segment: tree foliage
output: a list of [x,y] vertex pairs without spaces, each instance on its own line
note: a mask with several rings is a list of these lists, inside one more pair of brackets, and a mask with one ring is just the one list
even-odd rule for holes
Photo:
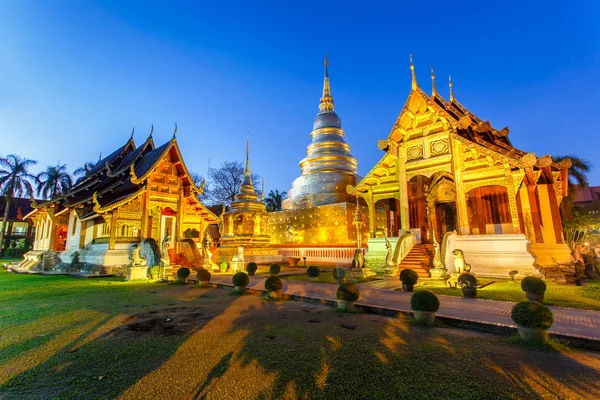
[[[238,161],[226,161],[218,168],[210,168],[208,174],[208,189],[205,187],[206,198],[208,203],[214,205],[222,204],[229,205],[235,198],[235,196],[239,191],[243,182],[245,169],[243,164]],[[256,193],[260,196],[260,187],[257,185],[260,178],[257,174],[251,174],[251,179]]]
[[37,189],[37,193],[47,199],[53,199],[67,192],[73,184],[72,178],[67,169],[66,163],[62,165],[48,166],[45,171],[44,171],[37,175],[38,186]]
[[0,193],[6,197],[5,211],[0,232],[0,249],[3,242],[10,204],[13,197],[32,196],[34,191],[32,181],[36,181],[36,177],[29,173],[28,169],[37,163],[37,161],[23,158],[17,155],[9,155],[5,157],[0,157]]
[[284,191],[280,193],[278,190],[271,190],[268,195],[265,199],[266,206],[266,210],[270,212],[275,211],[281,211],[282,207],[282,202],[286,197],[286,192]]
[[573,210],[571,219],[563,221],[563,229],[568,246],[573,251],[577,244],[582,244],[589,235],[600,230],[600,214],[591,212],[587,209],[583,209],[576,207]]
[[92,161],[87,161],[89,162],[85,162],[83,166],[76,169],[73,173],[74,176],[82,178],[89,176],[91,172],[94,168],[96,165],[96,163]]

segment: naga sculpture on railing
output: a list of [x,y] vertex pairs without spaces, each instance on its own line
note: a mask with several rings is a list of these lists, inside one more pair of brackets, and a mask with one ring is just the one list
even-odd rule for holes
[[393,260],[398,266],[406,256],[412,249],[416,243],[416,238],[414,234],[409,232],[410,233],[404,233],[399,239],[397,243]]

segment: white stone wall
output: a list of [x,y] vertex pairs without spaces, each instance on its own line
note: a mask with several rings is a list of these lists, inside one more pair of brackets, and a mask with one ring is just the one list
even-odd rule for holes
[[44,251],[50,249],[50,239],[54,232],[53,225],[50,217],[46,215],[45,218],[41,219],[36,226],[36,230],[34,242],[34,250]]

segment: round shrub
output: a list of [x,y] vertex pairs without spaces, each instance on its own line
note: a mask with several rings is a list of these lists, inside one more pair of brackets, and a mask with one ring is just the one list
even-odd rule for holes
[[281,268],[279,264],[272,264],[270,267],[269,271],[271,275],[276,275],[280,273]]
[[415,292],[411,297],[411,306],[412,310],[416,311],[433,312],[437,312],[440,304],[437,296],[431,292],[427,290]]
[[258,268],[256,263],[254,262],[249,262],[246,266],[246,270],[249,276],[254,276]]
[[184,280],[185,280],[189,277],[191,272],[189,268],[184,267],[177,269],[177,278]]
[[265,289],[270,292],[274,292],[277,291],[282,290],[282,283],[281,279],[276,276],[270,276],[265,282]]
[[418,279],[418,275],[414,270],[410,269],[405,269],[400,272],[399,278],[402,283],[407,284],[411,284],[413,285],[417,283]]
[[345,278],[345,270],[342,268],[341,268],[338,267],[333,270],[332,274],[335,280],[340,280]]
[[308,276],[313,278],[317,278],[319,277],[321,272],[320,271],[319,267],[315,266],[309,266],[306,272]]
[[358,299],[360,295],[359,290],[357,286],[351,283],[342,283],[338,288],[336,293],[336,297],[338,300],[342,300],[354,302]]
[[524,277],[521,283],[521,287],[523,291],[532,293],[541,294],[545,293],[546,287],[546,283],[541,279],[532,276]]
[[457,281],[459,286],[465,288],[476,288],[477,284],[477,280],[475,276],[469,273],[464,273],[459,276]]
[[159,276],[160,270],[160,266],[154,266],[150,268],[150,274],[152,279],[157,279]]
[[512,320],[518,325],[528,328],[543,330],[548,330],[554,322],[554,318],[550,309],[542,304],[537,302],[522,301],[518,303],[513,307],[511,315]]
[[211,275],[209,271],[203,268],[202,268],[197,271],[196,276],[197,280],[201,282],[204,281],[210,281]]
[[242,287],[246,287],[249,283],[249,279],[248,275],[244,272],[237,272],[237,273],[233,275],[232,282],[234,286]]

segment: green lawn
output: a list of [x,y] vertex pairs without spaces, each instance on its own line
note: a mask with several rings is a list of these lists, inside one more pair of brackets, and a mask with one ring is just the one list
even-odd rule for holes
[[367,399],[412,398],[483,399],[596,398],[600,397],[600,354],[556,347],[554,352],[521,347],[506,338],[474,332],[439,327],[431,328],[410,325],[404,320],[375,315],[337,313],[326,307],[298,302],[265,302],[257,295],[233,296],[223,289],[205,289],[152,282],[126,283],[119,279],[77,279],[60,276],[17,275],[0,272],[0,398],[5,399],[192,399]]
[[[583,309],[600,310],[600,282],[596,281],[587,282],[585,286],[565,285],[546,280],[547,288],[545,295],[544,303],[548,305]],[[483,288],[478,289],[476,297],[480,298],[516,302],[526,300],[525,295],[520,286],[520,282],[512,283],[508,280],[496,279],[478,279],[478,283],[486,283],[494,281],[494,283]],[[442,281],[426,280],[419,280],[418,284],[415,286],[415,290],[428,290],[434,293],[442,295],[462,296],[462,292],[460,288],[456,289],[452,289],[444,285]]]

